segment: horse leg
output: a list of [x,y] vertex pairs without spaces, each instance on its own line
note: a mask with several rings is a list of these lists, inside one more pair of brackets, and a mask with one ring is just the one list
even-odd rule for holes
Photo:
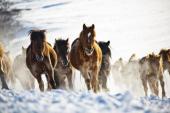
[[35,87],[35,82],[33,78],[30,82],[30,89],[34,89]]
[[94,69],[91,73],[92,81],[91,80],[92,84],[91,82],[92,86],[92,87],[95,93],[96,93],[100,90],[97,88],[99,88],[98,75],[98,69]]
[[55,70],[54,71],[54,79],[56,86],[57,90],[60,86],[60,80],[58,72]]
[[60,81],[61,87],[61,88],[66,90],[67,89],[66,86],[66,80],[65,82],[66,78],[67,77],[62,77]]
[[41,75],[37,76],[36,78],[39,85],[40,91],[44,91],[44,85],[43,81],[41,77]]
[[103,76],[103,84],[102,85],[103,89],[106,89],[104,90],[108,91],[107,84],[107,76]]
[[29,85],[30,83],[30,89],[34,89],[35,87],[35,79],[31,76],[33,75],[29,75],[30,80]]
[[47,74],[48,78],[47,76],[48,83],[50,83],[51,87],[54,89],[56,89],[56,85],[54,79],[54,71],[51,67],[50,71],[49,69]]
[[81,72],[85,80],[86,85],[88,90],[91,90],[91,82],[88,71],[83,69],[82,68]]
[[72,71],[69,71],[71,72],[67,74],[67,78],[70,90],[71,89],[73,89],[73,85],[72,76]]
[[9,89],[5,79],[4,74],[0,72],[0,76],[2,84],[2,89]]
[[162,90],[162,97],[165,97],[166,95],[165,90],[164,86],[165,88],[164,83],[163,77],[162,73],[159,77],[160,82]]
[[153,93],[154,93],[157,97],[159,93],[158,88],[158,82],[156,77],[153,73],[153,75],[149,75],[148,80],[151,91]]
[[52,88],[52,87],[49,80],[48,74],[45,74],[46,78],[47,78],[47,82],[48,88],[46,89],[51,90]]
[[147,78],[146,76],[145,78],[143,73],[141,77],[143,88],[144,88],[145,96],[147,96],[148,87],[147,86]]

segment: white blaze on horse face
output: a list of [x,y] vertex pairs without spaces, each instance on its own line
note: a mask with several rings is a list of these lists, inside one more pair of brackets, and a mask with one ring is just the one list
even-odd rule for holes
[[88,36],[88,42],[90,42],[90,38],[91,34],[89,31]]

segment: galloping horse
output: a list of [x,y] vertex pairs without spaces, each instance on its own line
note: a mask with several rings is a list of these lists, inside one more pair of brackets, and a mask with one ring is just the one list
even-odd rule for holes
[[69,52],[69,41],[67,38],[66,40],[62,39],[58,39],[58,41],[56,38],[55,43],[53,48],[57,54],[58,62],[56,67],[55,70],[57,74],[56,73],[54,77],[56,82],[58,79],[59,83],[59,87],[62,88],[66,88],[66,83],[65,79],[66,81],[66,77],[69,85],[70,90],[71,89],[73,89],[72,73],[72,67],[68,58]]
[[5,89],[9,89],[7,83],[7,82],[11,81],[10,82],[14,83],[15,81],[15,79],[13,75],[12,64],[10,57],[9,58],[8,53],[6,53],[5,54],[4,49],[1,43],[0,44],[0,76],[2,84],[2,90],[4,88]]
[[101,85],[103,90],[108,91],[107,82],[107,77],[109,76],[111,69],[111,64],[110,60],[111,56],[111,51],[109,47],[110,43],[110,41],[104,42],[101,41],[99,42],[98,43],[102,51],[102,61],[101,68],[99,74],[99,85]]
[[30,37],[31,43],[27,49],[26,56],[26,64],[29,69],[34,77],[36,78],[39,84],[39,87],[41,91],[44,91],[44,84],[41,77],[41,74],[45,74],[48,82],[48,89],[52,89],[51,88],[55,89],[56,87],[56,85],[54,79],[54,68],[56,67],[57,61],[57,56],[55,52],[51,46],[46,40],[45,30],[31,30],[30,33]]
[[150,54],[148,56],[144,57],[139,61],[140,65],[140,72],[139,70],[141,77],[142,82],[144,89],[146,97],[147,95],[148,88],[147,86],[147,82],[148,82],[152,92],[153,93],[158,96],[159,92],[158,81],[159,80],[161,85],[162,91],[162,97],[165,97],[166,96],[164,87],[163,74],[163,68],[162,57],[160,55]]
[[[26,48],[22,47],[22,53],[16,56],[13,63],[14,76],[19,80],[23,88],[26,90],[34,89],[35,85],[35,80],[31,73],[30,72],[26,65],[25,58],[26,60]],[[20,65],[21,64],[23,65]]]
[[83,25],[83,29],[80,34],[79,38],[78,38],[73,41],[70,53],[70,61],[73,67],[80,71],[83,76],[85,80],[86,85],[88,90],[92,90],[90,89],[92,88],[94,92],[97,92],[99,87],[98,80],[98,75],[100,70],[102,59],[102,53],[101,49],[95,40],[96,33],[95,32],[95,28],[94,23],[92,26],[88,27],[84,24]]

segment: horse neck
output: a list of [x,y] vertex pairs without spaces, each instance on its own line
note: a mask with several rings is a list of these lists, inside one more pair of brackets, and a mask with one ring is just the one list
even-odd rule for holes
[[[45,42],[43,53],[46,57],[47,56],[49,52],[49,47],[51,47],[51,45],[47,42]],[[35,54],[32,47],[32,42],[30,45],[31,53]]]
[[110,55],[108,54],[104,54],[106,55],[102,55],[102,59],[105,59],[109,60],[110,59]]

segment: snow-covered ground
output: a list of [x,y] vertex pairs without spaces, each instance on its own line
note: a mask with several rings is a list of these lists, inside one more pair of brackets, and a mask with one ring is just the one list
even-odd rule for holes
[[22,92],[10,91],[3,90],[1,91],[0,92],[0,111],[4,113],[170,113],[169,109],[170,107],[170,99],[165,99],[163,100],[157,97],[152,96],[139,98],[138,100],[133,99],[132,95],[128,92],[120,93],[116,94],[112,93],[106,93],[96,94],[89,92],[69,92],[61,90],[56,90],[44,93],[35,91],[26,91]]
[[[21,53],[21,46],[27,47],[30,42],[29,40],[28,31],[35,28],[43,29],[47,29],[47,40],[52,44],[54,44],[54,38],[69,38],[70,44],[74,39],[78,37],[84,23],[88,25],[95,24],[96,33],[97,35],[96,39],[99,41],[111,41],[112,59],[111,58],[112,63],[120,57],[126,60],[135,52],[139,58],[148,54],[149,53],[154,52],[158,53],[161,48],[170,48],[170,0],[10,0],[18,2],[10,8],[27,9],[21,12],[19,20],[22,25],[22,29],[16,33],[14,39],[9,41],[7,48],[10,51],[12,58]],[[165,71],[164,77],[165,83],[165,87],[167,94],[167,98],[163,99],[154,96],[144,97],[144,93],[141,85],[136,85],[133,78],[129,78],[132,83],[132,89],[114,83],[113,76],[117,76],[111,74],[108,83],[110,91],[111,92],[95,94],[91,92],[87,92],[82,78],[78,72],[76,72],[74,87],[75,87],[75,91],[54,90],[50,92],[40,92],[36,89],[31,91],[17,91],[18,87],[15,89],[7,91],[2,89],[0,92],[0,112],[7,113],[49,113],[99,113],[97,112],[106,113],[110,113],[114,112],[119,113],[170,113],[170,75]]]

